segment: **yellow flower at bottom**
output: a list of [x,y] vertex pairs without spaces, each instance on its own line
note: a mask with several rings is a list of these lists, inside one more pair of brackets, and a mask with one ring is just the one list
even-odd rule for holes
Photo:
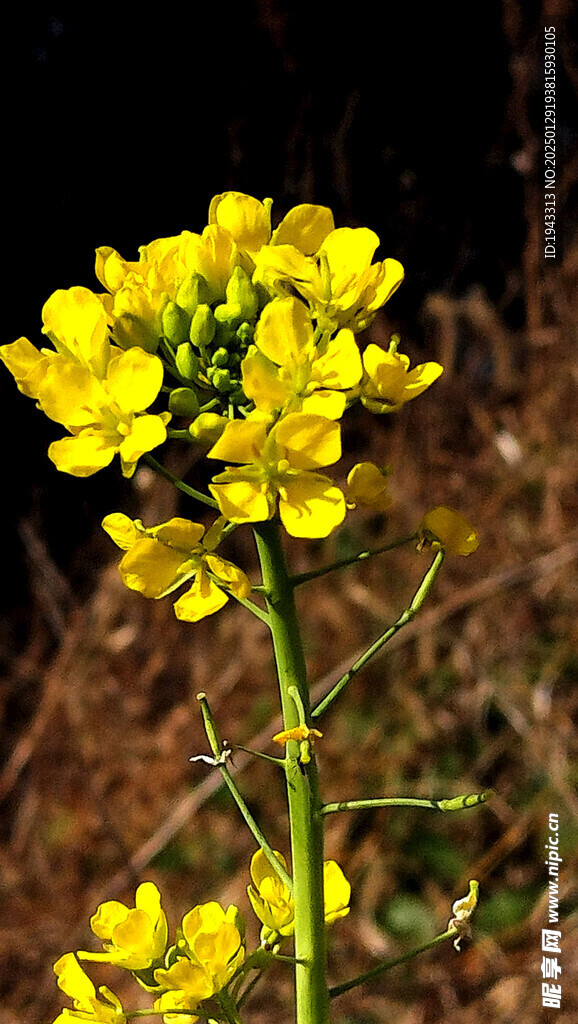
[[202,1000],[210,998],[222,990],[234,976],[245,960],[245,950],[240,928],[244,930],[237,907],[230,905],[226,911],[215,901],[194,907],[183,919],[180,937],[177,941],[177,959],[170,967],[157,969],[154,974],[156,982],[167,990],[155,1004],[155,1008],[164,1012],[164,1021],[169,1022],[175,1020],[195,1021],[197,1016],[170,1014],[171,1009],[196,1010]]
[[100,905],[91,919],[91,928],[95,935],[102,940],[106,953],[78,952],[79,959],[86,961],[104,961],[129,970],[141,970],[149,967],[164,956],[168,939],[168,927],[165,913],[161,907],[159,889],[151,882],[146,882],[137,887],[134,910],[117,901],[108,901]]
[[421,523],[421,528],[424,534],[424,541],[434,548],[443,548],[453,554],[465,556],[476,551],[479,545],[479,537],[476,531],[461,514],[450,508],[443,506],[438,506],[426,514]]
[[103,520],[102,526],[117,545],[126,552],[119,565],[119,570],[126,586],[150,598],[159,599],[172,592],[185,582],[193,579],[192,585],[174,604],[175,615],[181,620],[195,622],[217,611],[227,603],[228,597],[223,588],[241,599],[247,597],[252,588],[247,576],[236,565],[211,552],[220,541],[224,520],[219,518],[206,533],[203,525],[178,517],[151,528],[146,529],[138,519],[134,521],[122,513],[112,513]]
[[73,953],[66,953],[54,964],[54,971],[57,977],[57,984],[73,1002],[74,1009],[64,1009],[53,1024],[66,1024],[70,1021],[94,1022],[92,1024],[125,1024],[126,1018],[119,999],[105,986],[99,987],[100,1000],[97,996],[95,987],[81,967]]
[[[294,931],[294,901],[287,887],[281,880],[261,849],[252,856],[250,871],[253,884],[248,887],[248,894],[255,913],[268,931],[283,936],[291,936]],[[334,861],[325,861],[323,866],[324,880],[324,915],[326,924],[330,924],[349,913],[349,904],[351,893],[351,887],[339,865]],[[280,863],[286,868],[285,858],[277,851],[273,851]]]
[[[259,919],[272,933],[276,933],[282,936],[291,936],[294,931],[294,901],[289,890],[269,862],[262,850],[258,850],[251,859],[250,870],[253,885],[249,885],[247,890],[254,912]],[[286,861],[282,854],[277,851],[273,851],[276,857],[284,868],[288,867]]]

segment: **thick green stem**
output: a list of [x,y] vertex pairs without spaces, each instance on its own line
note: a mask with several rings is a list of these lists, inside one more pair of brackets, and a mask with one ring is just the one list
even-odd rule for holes
[[[317,771],[314,756],[305,765],[299,761],[300,748],[297,740],[287,742],[286,773],[291,836],[291,847],[295,910],[296,1016],[297,1024],[327,1024],[329,1017],[329,1002],[326,975],[326,953],[323,884],[323,828]],[[299,726],[299,713],[297,703],[289,691],[296,687],[304,709],[306,724],[310,725],[310,704],[302,642],[293,593],[277,521],[268,521],[255,527],[256,544],[260,558],[279,684],[285,730]]]

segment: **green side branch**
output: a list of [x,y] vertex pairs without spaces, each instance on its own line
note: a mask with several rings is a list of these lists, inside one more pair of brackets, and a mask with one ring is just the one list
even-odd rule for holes
[[230,773],[226,763],[221,760],[223,756],[223,746],[218,735],[215,722],[205,693],[198,693],[197,698],[200,704],[206,733],[216,766],[220,770],[222,777],[252,834],[273,868],[292,894],[293,890],[293,882],[287,871],[275,856],[274,851],[257,823],[253,817],[244,799]]
[[214,499],[191,487],[182,481],[154,458],[150,453],[144,453],[143,459],[155,472],[169,481],[184,494],[214,509],[219,509],[218,503]]
[[451,938],[458,936],[459,932],[458,927],[452,926],[445,931],[426,943],[398,957],[383,962],[372,969],[342,984],[330,988],[329,992],[330,998],[334,998],[368,981],[375,979],[395,967],[414,958],[424,952]]
[[457,811],[477,806],[484,803],[493,796],[493,790],[488,790],[478,794],[469,794],[447,799],[436,800],[424,798],[395,797],[387,798],[376,798],[345,801],[325,804],[322,809],[322,814],[328,814],[340,811],[351,811],[389,807],[409,806],[430,809],[443,812]]
[[334,562],[327,566],[306,572],[293,575],[290,580],[294,586],[319,578],[334,571],[365,561],[374,556],[390,551],[416,541],[420,538],[418,532],[409,536],[397,539],[379,548],[363,551],[353,556],[343,558]]
[[317,719],[326,711],[354,677],[389,640],[415,617],[425,602],[431,590],[444,559],[444,553],[441,549],[436,555],[430,567],[426,573],[411,603],[402,613],[396,622],[392,625],[376,640],[341,678],[326,696],[312,711],[312,718]]

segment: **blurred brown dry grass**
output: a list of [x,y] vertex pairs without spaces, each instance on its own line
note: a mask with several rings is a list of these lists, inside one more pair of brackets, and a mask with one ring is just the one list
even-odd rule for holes
[[[577,864],[578,800],[576,796],[577,592],[576,336],[571,314],[576,277],[576,254],[540,282],[547,299],[524,329],[514,334],[479,290],[458,301],[443,294],[430,296],[423,310],[434,357],[443,360],[447,372],[431,390],[388,422],[357,415],[345,453],[348,464],[361,456],[393,464],[393,506],[387,520],[356,514],[328,544],[290,543],[289,556],[297,572],[407,532],[436,503],[459,507],[479,528],[483,545],[469,559],[448,559],[427,608],[355,681],[325,720],[318,751],[326,799],[403,794],[445,797],[494,787],[496,797],[484,807],[447,816],[404,809],[327,818],[327,856],[339,859],[354,886],[352,913],[331,931],[331,982],[345,979],[443,929],[453,900],[466,892],[468,878],[480,879],[482,896],[474,941],[458,956],[450,947],[439,949],[336,1001],[334,1020],[356,1024],[509,1021],[541,1021],[541,929],[548,923],[544,858],[548,813],[560,814],[563,993],[559,1024],[570,1021],[577,996],[569,965],[578,955],[574,878]],[[75,597],[31,522],[23,524],[34,586],[29,645],[11,658],[2,686],[7,754],[0,778],[4,815],[2,846],[1,998],[6,1024],[48,1023],[60,1006],[50,966],[63,951],[91,943],[87,920],[99,900],[116,897],[130,902],[137,882],[149,877],[160,885],[173,926],[193,903],[211,899],[238,903],[250,916],[244,891],[253,842],[212,772],[186,759],[206,747],[194,694],[206,689],[223,735],[231,741],[266,749],[276,725],[277,706],[267,630],[238,606],[193,627],[174,620],[170,601],[148,602],[122,588],[108,543],[96,531],[85,556],[94,587],[86,600]],[[298,593],[312,687],[319,694],[406,605],[423,572],[426,557],[404,549],[310,584]],[[282,783],[268,765],[237,755],[238,781],[275,847],[288,849]],[[280,967],[265,992],[257,990],[247,1019],[290,1021],[290,979]],[[143,520],[153,523],[169,516],[178,506],[169,485],[143,470],[138,479]],[[256,576],[254,550],[240,530],[230,541],[230,555]],[[386,341],[389,324],[378,321],[373,338]],[[112,987],[123,997],[126,987],[114,977]]]

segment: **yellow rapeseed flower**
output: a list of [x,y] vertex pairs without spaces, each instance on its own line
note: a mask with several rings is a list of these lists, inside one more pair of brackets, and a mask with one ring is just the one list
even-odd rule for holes
[[275,515],[278,498],[280,519],[291,536],[315,538],[328,536],[345,518],[345,503],[343,495],[330,478],[315,471],[338,460],[341,454],[340,425],[322,416],[302,413],[291,413],[269,430],[269,418],[257,414],[244,421],[235,420],[228,424],[219,440],[208,453],[208,457],[241,464],[215,476],[209,489],[219,504],[222,514],[232,522],[261,522]]
[[43,349],[39,352],[24,338],[0,348],[0,356],[14,375],[21,391],[37,400],[39,406],[48,417],[66,427],[71,435],[50,445],[48,453],[58,470],[77,476],[89,476],[109,465],[118,451],[124,477],[131,477],[141,456],[164,442],[169,414],[152,415],[144,412],[156,398],[162,385],[163,369],[161,360],[137,347],[126,352],[110,345],[104,308],[98,297],[84,287],[56,291],[43,307],[44,332],[50,337],[57,351]]
[[264,285],[271,293],[281,295],[296,291],[307,303],[322,329],[334,330],[344,327],[357,331],[363,330],[398,287],[404,276],[403,268],[397,260],[389,258],[372,264],[372,259],[379,242],[378,236],[368,228],[338,228],[329,233],[313,256],[306,256],[291,244],[264,246],[256,256],[256,268],[254,280]]
[[85,951],[78,951],[78,959],[88,961],[104,961],[126,969],[136,971],[144,969],[162,960],[166,950],[168,938],[168,929],[166,915],[162,909],[159,890],[153,882],[144,882],[136,889],[135,908],[130,909],[118,901],[108,901],[100,905],[90,921],[92,932],[103,941],[105,952],[100,953]]
[[227,590],[240,598],[246,598],[251,590],[250,581],[237,566],[213,552],[221,538],[224,520],[219,518],[206,533],[203,525],[178,517],[148,529],[138,520],[134,521],[122,513],[112,513],[103,520],[102,526],[119,547],[126,552],[119,565],[119,570],[126,586],[150,598],[161,599],[192,578],[193,584],[174,604],[175,614],[180,620],[194,622],[216,612],[228,602]]
[[304,303],[293,297],[271,301],[264,309],[258,322],[255,334],[255,348],[249,351],[242,365],[244,394],[261,410],[265,412],[281,409],[324,415],[332,419],[341,418],[347,401],[344,392],[358,384],[362,376],[361,358],[353,333],[347,329],[342,329],[331,339],[327,334],[316,341],[309,312]]
[[422,546],[424,542],[435,549],[442,548],[453,554],[465,556],[476,551],[480,543],[478,533],[461,514],[454,510],[445,506],[438,506],[426,514],[422,520],[421,527],[423,533]]
[[365,377],[361,386],[360,395],[362,403],[373,413],[385,413],[395,411],[427,389],[443,372],[442,366],[435,362],[422,363],[409,371],[410,360],[408,356],[397,352],[397,340],[396,336],[387,352],[374,344],[368,345],[363,354],[363,362]]
[[120,1001],[116,995],[104,985],[99,988],[99,994],[103,999],[98,998],[95,987],[83,970],[72,952],[63,955],[54,965],[54,971],[57,977],[57,984],[73,1002],[74,1009],[64,1009],[55,1020],[53,1024],[67,1024],[74,1021],[91,1022],[95,1024],[125,1024],[126,1018]]
[[262,202],[251,196],[233,190],[212,197],[209,209],[209,225],[216,224],[227,230],[241,252],[246,269],[253,269],[255,257],[264,246],[290,245],[303,255],[311,255],[315,253],[326,237],[334,228],[333,214],[329,208],[312,204],[301,204],[291,209],[274,231],[271,227],[271,213],[272,199]]
[[170,1015],[170,1009],[195,1010],[203,999],[212,997],[227,985],[244,962],[245,950],[239,926],[241,920],[237,906],[229,906],[226,912],[217,902],[209,902],[192,909],[183,919],[180,937],[177,942],[177,959],[170,967],[155,969],[154,976],[158,984],[168,990],[155,1002],[155,1008],[164,1011],[166,1021],[183,1018],[181,1014]]
[[[287,937],[294,933],[294,917],[295,907],[293,898],[261,849],[252,856],[250,871],[253,884],[248,886],[248,895],[256,915],[269,933]],[[349,905],[351,894],[351,887],[339,865],[334,860],[324,862],[324,909],[325,923],[330,924],[349,913]],[[279,851],[273,851],[282,866],[287,867],[285,859]]]

